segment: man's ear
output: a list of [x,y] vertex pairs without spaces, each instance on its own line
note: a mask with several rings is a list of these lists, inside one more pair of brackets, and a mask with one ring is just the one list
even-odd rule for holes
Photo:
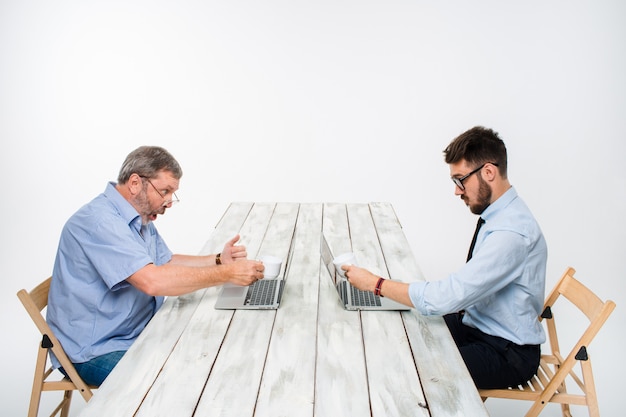
[[138,174],[134,173],[132,173],[125,185],[132,196],[139,194],[142,191],[143,187],[143,183],[142,179]]
[[493,181],[499,174],[498,168],[494,165],[490,163],[487,163],[484,168],[484,172],[483,177],[486,181]]

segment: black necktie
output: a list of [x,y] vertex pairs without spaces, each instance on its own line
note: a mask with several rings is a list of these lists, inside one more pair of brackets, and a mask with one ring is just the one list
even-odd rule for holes
[[473,252],[477,237],[478,234],[481,227],[485,222],[485,220],[480,217],[479,217],[474,234],[472,239],[467,258],[468,262],[472,257]]

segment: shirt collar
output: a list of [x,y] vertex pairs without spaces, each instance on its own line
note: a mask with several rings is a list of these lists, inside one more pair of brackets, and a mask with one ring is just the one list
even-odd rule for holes
[[137,211],[119,192],[116,188],[116,182],[109,182],[106,187],[104,193],[107,199],[110,201],[120,214],[123,219],[130,225],[134,223],[135,228],[139,229],[141,226],[141,217]]
[[482,218],[486,221],[493,217],[501,210],[510,204],[518,195],[516,191],[512,185],[505,193],[487,207],[480,216]]

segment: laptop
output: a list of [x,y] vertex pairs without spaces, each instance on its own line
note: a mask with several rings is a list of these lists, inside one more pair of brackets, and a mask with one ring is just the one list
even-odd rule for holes
[[239,286],[232,284],[224,284],[219,294],[215,305],[215,309],[246,309],[250,310],[271,309],[276,309],[279,307],[284,285],[284,274],[280,275],[276,278],[272,279],[262,279],[249,286]]
[[410,307],[387,298],[378,296],[371,292],[360,290],[352,286],[349,281],[336,272],[333,262],[334,257],[324,235],[322,235],[321,250],[321,254],[322,260],[326,266],[337,292],[343,306],[347,310],[355,311],[360,310],[410,310]]

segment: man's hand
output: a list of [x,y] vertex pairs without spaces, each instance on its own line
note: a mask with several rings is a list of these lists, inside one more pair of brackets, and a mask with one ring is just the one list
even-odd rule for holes
[[240,235],[238,234],[226,243],[222,252],[221,253],[221,263],[227,264],[235,261],[247,259],[247,252],[245,246],[238,246],[234,245],[240,240]]
[[345,272],[346,277],[352,286],[356,287],[358,289],[373,292],[376,286],[376,284],[379,278],[367,270],[353,265],[342,265],[341,267]]
[[[369,291],[374,293],[378,282],[381,277],[377,276],[365,269],[352,265],[342,265],[342,269],[347,272],[344,273],[351,285],[361,290]],[[410,307],[414,307],[409,295],[409,284],[401,282],[386,279],[382,282],[380,295],[394,300]]]
[[228,283],[229,282],[236,285],[245,286],[253,284],[264,276],[264,267],[263,262],[243,259],[236,262],[232,262],[224,266],[227,270]]

